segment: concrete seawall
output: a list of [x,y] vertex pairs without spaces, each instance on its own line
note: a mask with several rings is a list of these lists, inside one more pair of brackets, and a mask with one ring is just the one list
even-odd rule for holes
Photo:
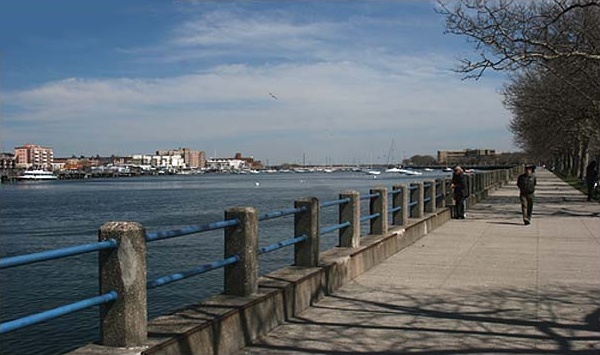
[[319,267],[305,267],[289,266],[263,276],[259,280],[259,291],[249,297],[238,297],[223,295],[213,296],[200,303],[183,308],[171,314],[158,317],[148,323],[148,345],[136,348],[117,348],[91,344],[73,351],[70,355],[95,354],[145,354],[150,355],[201,354],[227,354],[238,351],[260,336],[264,335],[293,316],[308,308],[315,302],[338,289],[353,279],[419,239],[451,218],[450,208],[442,208],[419,219],[409,219],[407,226],[403,228],[391,228],[386,235],[371,235],[361,238],[361,245],[357,248],[334,248],[320,254]]

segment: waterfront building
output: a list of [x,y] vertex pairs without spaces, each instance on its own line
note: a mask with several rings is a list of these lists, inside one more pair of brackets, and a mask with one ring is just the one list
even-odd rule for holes
[[15,168],[16,164],[15,158],[14,154],[10,153],[0,153],[0,165],[2,170],[13,169]]
[[447,151],[445,150],[437,152],[439,164],[446,165],[450,165],[468,162],[469,161],[497,155],[494,149],[464,149],[462,150]]
[[204,168],[206,165],[206,157],[204,151],[200,151],[192,150],[188,148],[179,148],[181,149],[169,150],[160,150],[156,151],[156,156],[179,156],[183,158],[184,167],[191,168]]
[[234,159],[241,160],[245,162],[245,166],[248,168],[255,169],[262,169],[263,165],[261,161],[254,160],[253,156],[248,157],[244,157],[243,158],[242,153],[238,152],[237,154],[236,152]]
[[24,146],[14,148],[15,164],[17,168],[29,168],[49,170],[52,169],[53,159],[53,148],[45,147],[39,145],[29,144],[22,145]]
[[187,167],[194,169],[198,168],[202,169],[206,167],[206,156],[204,151],[200,151],[190,150],[184,147],[184,161]]
[[247,168],[246,163],[244,160],[232,158],[209,158],[206,162],[206,169],[212,171],[227,172],[236,171],[240,171]]

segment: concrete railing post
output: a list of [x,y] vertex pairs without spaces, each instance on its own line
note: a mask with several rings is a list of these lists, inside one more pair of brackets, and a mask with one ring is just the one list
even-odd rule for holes
[[320,210],[318,198],[310,197],[312,198],[302,198],[295,201],[295,208],[305,208],[305,212],[295,213],[294,236],[306,235],[308,240],[295,244],[294,255],[295,265],[300,266],[314,267],[318,265],[319,257],[319,246]]
[[379,214],[379,216],[374,218],[370,220],[370,234],[381,235],[387,235],[388,227],[388,201],[387,188],[383,186],[378,186],[370,190],[370,194],[378,194],[378,196],[370,199],[370,215]]
[[147,342],[147,286],[146,251],[145,230],[139,223],[131,222],[109,222],[100,227],[98,241],[114,239],[119,243],[117,249],[107,249],[99,252],[99,261],[100,293],[104,294],[113,290],[119,294],[117,300],[100,306],[100,340],[102,345],[116,347],[130,347],[141,346]]
[[224,294],[243,297],[248,296],[256,292],[258,288],[258,261],[257,257],[258,241],[258,220],[256,208],[251,207],[236,207],[225,210],[225,220],[237,219],[241,222],[237,225],[225,228],[224,251],[225,258],[236,255],[240,258],[239,262],[225,266],[224,275]]
[[470,204],[470,201],[476,199],[475,193],[475,187],[474,185],[475,181],[473,175],[474,174],[465,174],[466,176],[467,185],[467,189],[469,192],[469,197],[464,200],[465,206],[465,210],[469,208]]
[[393,212],[392,217],[392,221],[393,225],[407,225],[408,221],[409,212],[408,207],[408,188],[404,185],[398,184],[393,186],[393,190],[400,190],[400,192],[393,195],[393,200],[392,204],[394,209],[398,207],[402,207],[400,209]]
[[439,208],[445,208],[446,204],[446,198],[445,200],[446,191],[446,187],[445,180],[443,179],[437,179],[436,182],[436,207]]
[[348,247],[355,248],[360,245],[360,194],[356,191],[345,191],[339,195],[339,199],[350,199],[350,201],[339,206],[339,223],[349,222],[350,225],[339,230],[339,247]]
[[429,213],[435,213],[436,209],[436,186],[434,180],[424,181],[424,212]]
[[424,193],[424,187],[422,182],[410,183],[410,205],[411,203],[410,212],[410,218],[422,218],[424,215],[424,205],[423,201]]
[[451,206],[453,205],[453,190],[451,186],[452,182],[451,183],[451,178],[445,178],[444,181],[445,188],[446,194],[444,197],[446,205]]

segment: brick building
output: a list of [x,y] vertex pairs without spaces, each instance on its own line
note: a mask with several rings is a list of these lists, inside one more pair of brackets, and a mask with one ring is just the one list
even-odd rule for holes
[[20,147],[14,147],[15,162],[16,168],[29,168],[51,170],[53,162],[53,152],[52,148],[45,147],[31,144],[27,144]]

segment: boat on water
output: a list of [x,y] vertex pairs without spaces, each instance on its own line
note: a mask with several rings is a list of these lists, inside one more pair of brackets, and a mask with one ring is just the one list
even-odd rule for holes
[[22,181],[45,181],[58,180],[57,176],[52,173],[54,172],[42,170],[25,170],[21,175],[17,176],[17,180]]
[[400,170],[399,173],[406,175],[422,175],[422,173],[421,172],[410,169],[398,169]]
[[380,175],[381,173],[381,171],[380,170],[376,170],[370,169],[371,170],[367,170],[366,173],[368,175]]

